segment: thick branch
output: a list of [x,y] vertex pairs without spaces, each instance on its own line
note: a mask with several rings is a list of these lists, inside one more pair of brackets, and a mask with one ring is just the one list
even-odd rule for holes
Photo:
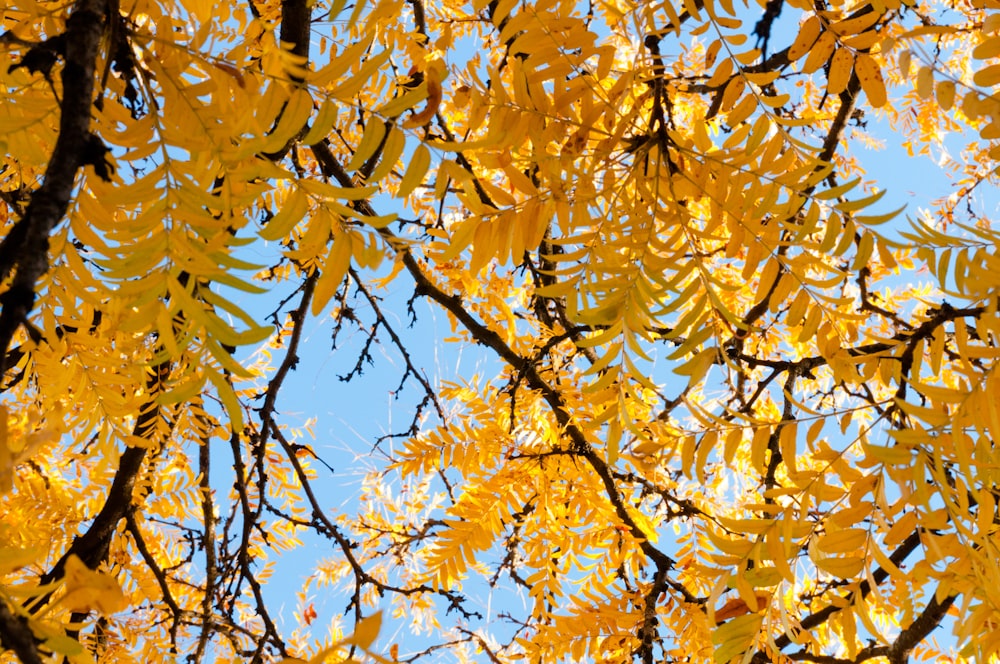
[[35,644],[34,636],[25,619],[11,613],[5,601],[0,598],[0,645],[5,649],[13,650],[23,664],[42,664],[42,660]]
[[[846,596],[801,620],[800,625],[803,630],[809,630],[826,622],[834,614],[853,603],[858,594],[863,601],[873,590],[868,578],[859,583],[857,592],[849,592]],[[899,566],[920,545],[920,536],[919,531],[913,531],[888,558],[894,565]],[[880,567],[872,572],[872,580],[879,585],[889,577],[889,572],[885,569]],[[775,645],[780,650],[791,644],[791,640],[788,635],[784,634],[775,639]],[[754,661],[768,661],[755,656]]]
[[78,0],[66,24],[65,36],[65,61],[61,75],[63,92],[59,134],[41,186],[33,195],[24,216],[18,224],[16,232],[24,234],[16,253],[15,274],[9,290],[0,297],[0,377],[6,373],[7,351],[16,332],[26,320],[35,302],[37,281],[48,271],[49,234],[65,214],[72,196],[76,175],[87,159],[86,151],[93,138],[89,132],[97,55],[104,28],[106,13],[106,0]]
[[[310,5],[306,0],[281,0],[281,16],[280,41],[288,48],[290,53],[304,60],[304,67],[308,62],[309,53]],[[289,75],[294,82],[301,83],[303,79],[296,70]]]
[[[133,446],[126,448],[120,457],[115,475],[103,507],[85,533],[75,539],[67,551],[54,567],[42,577],[41,583],[45,584],[62,577],[65,563],[69,556],[75,555],[90,568],[95,569],[106,560],[112,539],[119,523],[131,508],[133,488],[147,453],[147,446]],[[157,429],[157,421],[160,416],[160,407],[155,400],[169,374],[169,365],[161,364],[151,370],[147,383],[148,393],[155,397],[141,407],[133,431],[134,436],[152,441]]]
[[935,594],[931,599],[919,617],[909,626],[901,632],[889,650],[888,657],[890,664],[904,664],[908,661],[908,657],[911,650],[939,625],[942,619],[956,599],[956,595],[949,595],[939,602]]

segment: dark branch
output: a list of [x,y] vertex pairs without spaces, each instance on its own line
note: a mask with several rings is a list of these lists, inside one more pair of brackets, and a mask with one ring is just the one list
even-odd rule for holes
[[[9,247],[14,256],[14,277],[9,289],[0,298],[0,377],[6,374],[7,351],[16,332],[26,320],[35,303],[37,282],[48,270],[49,235],[65,214],[71,199],[77,173],[88,160],[95,139],[90,132],[91,112],[93,101],[96,63],[107,11],[106,0],[78,0],[66,24],[65,37],[65,62],[61,74],[63,94],[61,108],[59,134],[41,186],[33,195],[24,216],[15,228],[20,236]],[[0,265],[5,272],[11,272],[11,266]],[[0,246],[4,253],[9,249]]]

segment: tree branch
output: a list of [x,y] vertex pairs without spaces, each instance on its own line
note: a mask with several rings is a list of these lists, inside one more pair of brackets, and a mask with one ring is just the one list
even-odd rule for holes
[[37,282],[48,270],[49,235],[65,214],[72,196],[77,172],[88,160],[88,151],[96,138],[89,132],[98,52],[105,25],[107,5],[105,0],[78,0],[67,22],[64,34],[65,60],[61,75],[63,93],[59,133],[40,188],[33,194],[25,214],[14,229],[24,237],[19,240],[13,266],[5,267],[5,271],[14,270],[14,277],[9,289],[0,297],[0,378],[6,374],[7,353],[14,335],[27,318],[35,303]]
[[37,648],[34,635],[25,618],[11,613],[6,602],[0,598],[0,645],[5,649],[13,650],[23,664],[42,664],[42,659]]

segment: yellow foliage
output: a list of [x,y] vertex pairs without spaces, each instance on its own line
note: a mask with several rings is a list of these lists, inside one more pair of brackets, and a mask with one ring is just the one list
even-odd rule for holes
[[[738,5],[728,0],[580,0],[143,2],[10,0],[0,11],[0,571],[0,660],[390,662],[446,657],[459,661],[866,661],[898,655],[986,662],[1000,657],[1000,522],[1000,299],[1000,238],[991,201],[1000,153],[1000,18],[991,2],[891,1]],[[941,182],[915,175],[919,211],[884,179],[911,166],[871,160],[864,151],[898,135],[913,158],[933,156]],[[399,370],[386,389],[407,421],[380,422],[368,440],[373,398],[359,376],[372,363]],[[364,436],[364,453],[340,453],[325,441],[328,412]],[[351,392],[327,400],[325,373],[341,373]],[[287,619],[282,594],[295,587],[300,605]]]

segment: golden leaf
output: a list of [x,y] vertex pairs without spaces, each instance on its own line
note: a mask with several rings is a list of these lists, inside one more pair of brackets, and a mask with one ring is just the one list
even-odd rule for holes
[[929,99],[933,94],[934,85],[933,76],[933,71],[929,66],[924,66],[919,69],[916,79],[916,90],[919,96],[924,99]]
[[444,73],[442,64],[437,64],[428,67],[424,74],[427,92],[427,103],[424,109],[412,115],[403,122],[402,128],[413,128],[425,125],[431,121],[437,112],[443,97],[443,93],[441,85]]
[[95,610],[104,615],[109,615],[125,609],[129,605],[120,587],[113,577],[106,573],[91,570],[73,553],[66,560],[64,568],[64,585],[66,593],[59,602],[69,610],[85,612]]
[[364,130],[362,137],[349,162],[344,168],[348,171],[353,171],[362,167],[368,159],[374,155],[381,147],[383,139],[386,135],[387,127],[385,123],[378,119],[374,118],[369,120]]
[[839,36],[844,37],[857,34],[869,29],[881,18],[881,14],[876,11],[869,11],[867,12],[859,11],[857,16],[851,17],[835,22],[830,25],[830,30]]
[[880,67],[873,57],[866,53],[859,53],[855,60],[855,68],[862,88],[865,92],[872,106],[877,108],[885,105],[887,99],[885,86]]
[[829,31],[824,31],[818,38],[810,51],[808,56],[802,66],[802,72],[806,74],[814,72],[827,63],[833,54],[836,47],[836,35]]
[[864,569],[865,563],[865,559],[858,557],[817,557],[812,560],[819,569],[837,578],[848,579],[857,576]]
[[346,641],[352,644],[366,650],[370,648],[380,633],[382,622],[382,612],[378,611],[371,615],[360,620],[356,626],[353,635]]
[[867,530],[859,528],[844,528],[846,529],[827,533],[819,537],[816,543],[817,548],[827,553],[832,554],[855,552],[864,551],[864,546],[868,539],[869,535]]
[[787,55],[790,62],[796,61],[810,51],[819,38],[822,28],[822,24],[818,16],[811,16],[801,26],[795,40],[789,48]]
[[833,95],[837,95],[845,90],[853,72],[855,59],[854,55],[850,49],[841,47],[837,49],[834,53],[830,61],[827,90],[828,94]]

